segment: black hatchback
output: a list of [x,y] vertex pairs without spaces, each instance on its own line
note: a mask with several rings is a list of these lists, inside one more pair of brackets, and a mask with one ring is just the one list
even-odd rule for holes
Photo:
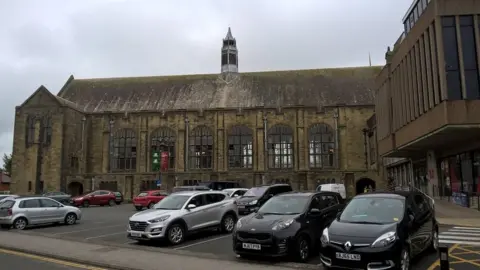
[[322,232],[321,241],[320,259],[325,268],[330,267],[348,269],[411,269],[411,259],[429,248],[433,250],[438,250],[438,224],[435,218],[433,200],[421,193],[413,191],[399,191],[397,192],[378,192],[359,195],[352,199],[341,214]]
[[233,233],[233,246],[234,252],[240,255],[246,255],[274,257],[289,255],[294,259],[301,262],[306,262],[312,254],[312,250],[318,249],[320,236],[323,230],[336,216],[343,208],[343,201],[341,197],[338,193],[330,192],[292,192],[276,195],[270,199],[255,212],[238,220],[238,221]]

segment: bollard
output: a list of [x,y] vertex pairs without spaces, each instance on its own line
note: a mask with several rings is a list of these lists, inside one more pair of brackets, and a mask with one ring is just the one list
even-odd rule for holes
[[449,249],[447,246],[443,245],[439,247],[440,266],[440,270],[450,270],[449,263],[449,256],[448,251],[449,253]]

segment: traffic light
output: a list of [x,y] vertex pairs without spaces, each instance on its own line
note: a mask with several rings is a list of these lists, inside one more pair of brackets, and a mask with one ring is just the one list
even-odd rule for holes
[[160,153],[157,151],[153,151],[152,156],[152,171],[159,171],[160,169]]

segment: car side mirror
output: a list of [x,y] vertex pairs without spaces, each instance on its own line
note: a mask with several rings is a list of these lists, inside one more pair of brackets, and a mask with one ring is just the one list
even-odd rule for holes
[[339,211],[336,215],[336,219],[339,219],[342,213],[340,212]]
[[64,207],[64,206],[60,204],[56,207],[60,208]]
[[186,206],[188,207],[185,209],[189,210],[197,208],[196,207],[196,205],[194,204],[190,204]]
[[412,222],[416,219],[415,218],[413,214],[409,214],[408,216],[409,218],[409,222],[412,223],[414,223]]

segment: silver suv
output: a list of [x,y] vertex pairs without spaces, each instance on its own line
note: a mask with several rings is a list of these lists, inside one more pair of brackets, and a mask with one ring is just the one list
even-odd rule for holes
[[212,228],[216,228],[225,233],[229,233],[233,231],[236,222],[238,218],[238,212],[236,202],[222,191],[186,191],[171,194],[155,205],[154,208],[137,213],[130,217],[128,227],[128,237],[138,241],[167,239],[173,245],[179,244],[184,241],[187,234],[196,231]]
[[29,225],[34,225],[54,223],[64,223],[68,225],[72,225],[76,223],[76,221],[81,219],[82,214],[79,208],[64,205],[52,199],[43,197],[19,197],[15,198],[9,198],[0,203],[0,224],[2,228],[9,228],[13,226],[13,228],[21,230],[25,229]]

